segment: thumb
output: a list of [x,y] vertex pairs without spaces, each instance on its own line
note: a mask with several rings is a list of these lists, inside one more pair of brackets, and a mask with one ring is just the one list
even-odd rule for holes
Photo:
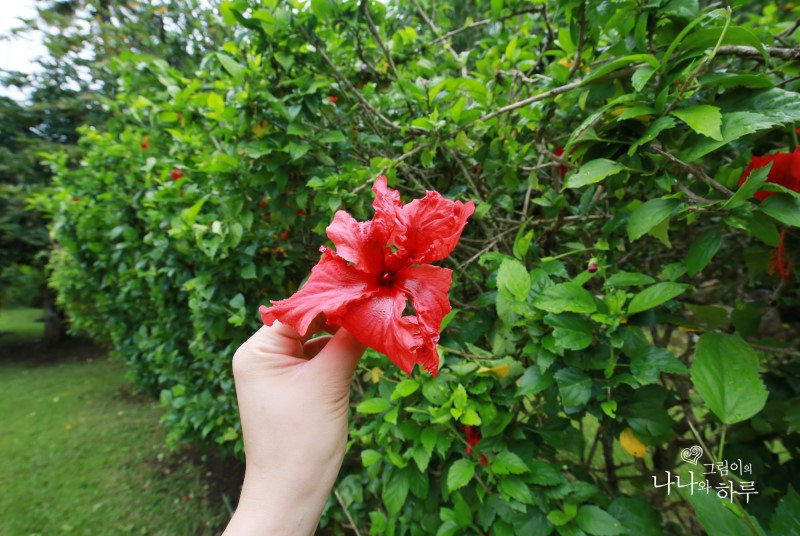
[[341,327],[319,353],[309,361],[309,365],[317,369],[318,373],[334,382],[340,382],[349,384],[355,369],[366,347],[351,333]]

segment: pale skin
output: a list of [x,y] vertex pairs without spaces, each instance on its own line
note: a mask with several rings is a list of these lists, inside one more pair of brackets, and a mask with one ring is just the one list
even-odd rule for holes
[[304,338],[290,327],[276,322],[270,327],[264,326],[238,349],[233,359],[233,368],[242,427],[246,461],[245,477],[238,507],[223,536],[274,535],[310,535],[314,532],[341,465],[346,446],[348,425],[347,421],[351,378],[365,347],[349,332],[339,329],[334,336],[309,339],[313,329]]

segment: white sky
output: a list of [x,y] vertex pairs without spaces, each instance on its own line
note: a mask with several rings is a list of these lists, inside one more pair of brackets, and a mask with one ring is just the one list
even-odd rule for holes
[[[38,57],[45,54],[46,50],[39,40],[29,33],[28,35],[19,36],[11,40],[0,39],[0,69],[20,71],[28,73],[36,71],[40,67],[33,61]],[[20,26],[19,17],[31,18],[35,15],[34,0],[0,0],[2,4],[0,8],[0,35],[7,35],[11,28]],[[0,93],[18,99],[25,97],[17,91],[0,85]]]

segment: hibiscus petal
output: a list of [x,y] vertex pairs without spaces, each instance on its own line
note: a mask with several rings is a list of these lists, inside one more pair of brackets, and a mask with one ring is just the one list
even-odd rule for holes
[[431,265],[421,265],[406,268],[398,272],[395,277],[394,286],[406,293],[410,297],[420,324],[430,336],[434,336],[438,339],[442,320],[451,310],[448,295],[452,280],[452,270]]
[[436,349],[436,340],[425,335],[420,327],[418,318],[413,316],[403,317],[402,314],[406,304],[406,295],[400,290],[391,286],[382,286],[379,293],[365,300],[355,302],[347,309],[347,314],[341,317],[341,325],[358,338],[360,342],[386,355],[406,373],[411,374],[415,363],[419,364],[434,376],[438,373],[439,358]]
[[[797,150],[791,153],[778,153],[761,156],[753,156],[751,162],[745,169],[739,183],[739,187],[743,184],[749,176],[752,171],[766,166],[772,161],[772,165],[767,178],[767,182],[781,185],[791,190],[800,192],[800,151]],[[762,201],[778,192],[762,191],[758,191],[753,195],[760,201]]]
[[272,302],[272,307],[261,306],[259,310],[264,324],[271,326],[276,319],[290,326],[304,336],[309,326],[319,314],[324,314],[329,323],[340,323],[342,315],[346,313],[349,305],[361,301],[368,300],[381,289],[375,277],[367,277],[329,249],[322,246],[322,256],[319,262],[312,270],[310,277],[300,290],[287,299]]
[[438,192],[428,191],[425,198],[415,200],[396,211],[397,223],[389,241],[399,249],[387,259],[390,267],[398,268],[404,265],[434,262],[447,257],[457,244],[467,220],[474,213],[474,203],[470,201],[466,203],[445,199]]
[[383,225],[376,224],[372,221],[359,222],[346,212],[341,210],[336,213],[333,221],[326,229],[328,236],[335,245],[337,255],[355,264],[355,268],[360,271],[371,274],[381,274],[384,269],[385,248],[389,233]]

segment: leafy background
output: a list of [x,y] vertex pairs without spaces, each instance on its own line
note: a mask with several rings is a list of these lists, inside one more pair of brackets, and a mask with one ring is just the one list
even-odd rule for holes
[[[371,183],[381,173],[410,200],[431,189],[478,205],[459,246],[444,265],[454,269],[453,305],[440,342],[441,374],[405,376],[380,355],[368,354],[355,377],[348,456],[321,522],[333,534],[741,534],[797,534],[800,499],[792,486],[798,470],[798,324],[800,300],[796,278],[773,273],[782,230],[784,262],[800,252],[800,193],[784,189],[761,204],[751,196],[762,187],[768,170],[756,171],[742,188],[737,184],[752,155],[795,150],[800,119],[797,6],[744,0],[723,6],[700,1],[429,2],[233,0],[210,11],[204,3],[79,2],[47,21],[71,30],[53,69],[84,87],[65,102],[80,103],[80,138],[64,150],[37,149],[45,187],[22,188],[39,212],[26,211],[20,218],[45,217],[52,240],[46,273],[72,328],[111,344],[141,386],[163,402],[172,441],[189,440],[240,458],[243,453],[229,361],[236,347],[258,326],[257,305],[286,297],[303,284],[334,212],[343,208],[361,220],[371,217]],[[667,473],[690,476],[681,451],[702,444],[705,462],[737,459],[750,464],[758,495],[727,498],[653,486]],[[92,36],[91,82],[75,74],[74,48]],[[90,25],[74,25],[88,11]]]

